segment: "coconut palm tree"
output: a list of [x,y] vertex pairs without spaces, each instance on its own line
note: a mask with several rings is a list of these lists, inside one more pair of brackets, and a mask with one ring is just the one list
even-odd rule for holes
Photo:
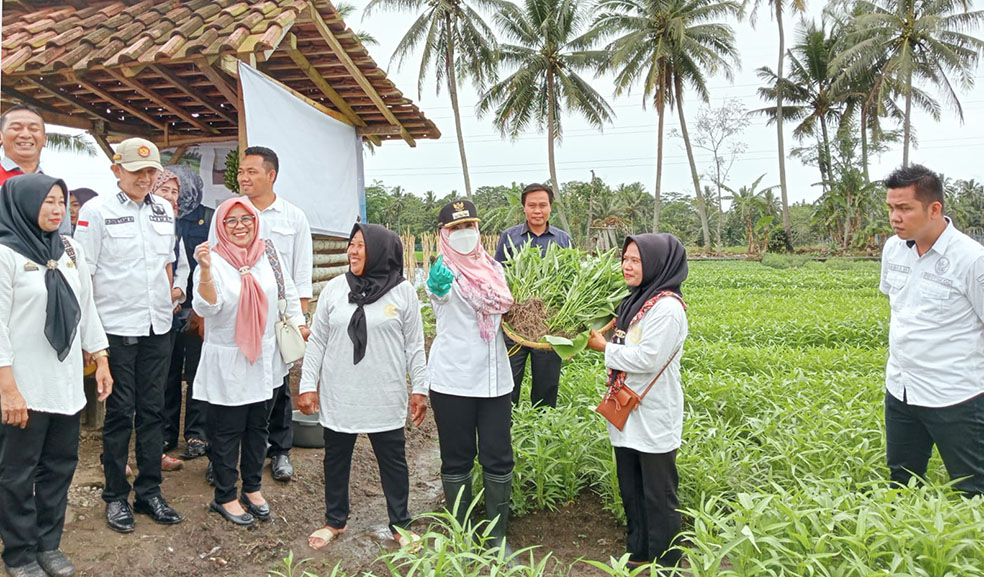
[[[781,194],[783,226],[786,234],[787,250],[791,250],[792,228],[788,204],[788,193],[785,166],[784,127],[784,103],[783,82],[776,83],[778,88],[775,96],[776,104],[776,118],[779,178],[779,185]],[[778,80],[783,80],[784,58],[786,53],[783,14],[788,10],[794,13],[803,13],[806,9],[806,0],[744,0],[753,2],[753,9],[751,13],[751,20],[754,26],[759,5],[766,3],[770,6],[777,25],[779,39],[777,67],[775,73]]]
[[422,51],[418,77],[418,98],[422,91],[424,82],[429,70],[433,67],[439,95],[442,84],[446,84],[451,101],[464,180],[466,195],[471,200],[472,193],[460,117],[457,84],[470,77],[480,89],[496,78],[498,61],[495,34],[477,10],[498,11],[512,5],[506,0],[379,0],[371,0],[363,13],[368,16],[375,9],[420,12],[396,48],[391,60],[396,62],[398,69],[409,55],[420,47]]
[[46,132],[46,147],[52,150],[79,154],[91,157],[97,156],[98,150],[95,144],[83,133],[73,135],[57,132]]
[[587,15],[579,0],[526,0],[521,7],[513,5],[497,13],[495,19],[507,43],[500,44],[500,60],[516,69],[511,75],[489,88],[480,98],[477,109],[480,116],[494,110],[493,124],[504,135],[516,138],[533,124],[547,131],[548,158],[551,181],[559,199],[558,214],[564,229],[571,230],[564,210],[560,181],[557,176],[555,158],[555,144],[561,140],[563,132],[561,119],[565,110],[577,113],[598,129],[611,122],[614,114],[610,105],[578,72],[598,69],[606,56],[603,51],[592,49],[597,35],[593,30],[585,31]]
[[761,174],[751,185],[740,187],[737,191],[725,185],[722,185],[725,190],[731,192],[731,196],[724,197],[731,201],[732,208],[738,211],[744,223],[747,242],[747,249],[750,254],[758,251],[755,232],[756,218],[771,216],[775,210],[775,200],[771,190],[777,187],[773,186],[758,191],[758,187],[765,175]]
[[684,86],[688,84],[704,102],[708,100],[706,77],[719,71],[730,77],[733,64],[738,62],[733,30],[718,20],[740,13],[741,5],[733,0],[602,0],[598,8],[600,13],[595,23],[595,28],[615,37],[606,48],[610,55],[601,71],[615,71],[616,95],[629,92],[639,80],[643,82],[643,107],[652,101],[658,113],[657,158],[653,231],[659,231],[663,145],[666,106],[676,106],[690,165],[705,246],[710,246],[709,227],[683,108]]
[[968,11],[966,0],[857,0],[850,28],[845,38],[844,49],[831,63],[831,67],[843,69],[845,77],[851,77],[868,69],[891,81],[875,84],[875,99],[882,99],[896,92],[904,100],[903,125],[903,165],[908,166],[911,137],[911,112],[914,105],[925,109],[938,118],[940,106],[915,87],[914,82],[924,82],[938,89],[946,103],[952,107],[963,122],[963,111],[953,83],[964,89],[973,88],[977,63],[984,46],[984,41],[971,35],[984,21],[984,10]]
[[[769,67],[758,68],[758,77],[767,85],[758,89],[759,96],[765,101],[776,102],[780,84],[785,102],[782,113],[784,119],[799,121],[792,134],[800,141],[812,137],[817,141],[818,164],[824,192],[831,178],[831,139],[829,133],[829,125],[838,126],[845,111],[846,87],[835,87],[829,64],[834,57],[838,34],[834,31],[828,32],[822,25],[818,27],[813,21],[800,28],[797,42],[788,53],[790,68],[788,76],[782,79]],[[778,118],[778,106],[772,106],[752,112],[767,116],[770,124]]]

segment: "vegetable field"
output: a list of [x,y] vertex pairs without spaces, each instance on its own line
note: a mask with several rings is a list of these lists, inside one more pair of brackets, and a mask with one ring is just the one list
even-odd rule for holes
[[[811,263],[801,268],[775,269],[749,262],[696,263],[684,288],[691,331],[682,361],[686,406],[683,445],[678,454],[685,533],[682,546],[690,566],[678,574],[696,576],[984,576],[984,501],[963,499],[948,488],[946,474],[937,456],[932,461],[927,485],[898,491],[888,488],[883,429],[884,366],[887,358],[888,302],[877,290],[878,263]],[[597,492],[614,515],[621,516],[612,453],[602,418],[592,411],[603,390],[602,356],[588,351],[565,365],[558,409],[542,411],[521,404],[514,413],[513,442],[517,458],[513,504],[515,514],[567,504],[587,490]],[[428,532],[423,551],[390,553],[384,558],[394,575],[425,575],[449,559],[461,559],[458,574],[489,574],[490,557],[466,555],[453,547],[457,536],[441,537],[448,530],[446,518],[440,531]],[[526,565],[496,574],[551,575],[542,560],[549,552],[534,550],[520,554]],[[605,572],[628,575],[617,561]]]

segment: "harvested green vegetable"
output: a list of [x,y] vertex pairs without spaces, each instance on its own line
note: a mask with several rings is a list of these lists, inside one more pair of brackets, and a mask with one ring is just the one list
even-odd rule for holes
[[614,316],[616,307],[629,292],[621,271],[619,252],[613,250],[597,255],[591,255],[574,248],[563,248],[551,243],[542,257],[539,247],[528,246],[515,253],[505,266],[506,278],[516,304],[505,318],[510,330],[527,340],[547,342],[563,357],[567,358],[584,349],[590,329],[602,327]]

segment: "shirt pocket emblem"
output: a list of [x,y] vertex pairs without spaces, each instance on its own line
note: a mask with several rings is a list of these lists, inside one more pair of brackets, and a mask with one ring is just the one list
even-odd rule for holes
[[627,341],[631,344],[637,344],[641,342],[642,332],[641,326],[637,325],[629,329],[627,336]]
[[398,310],[399,310],[397,306],[393,304],[386,304],[383,310],[383,313],[386,318],[392,319],[398,317]]

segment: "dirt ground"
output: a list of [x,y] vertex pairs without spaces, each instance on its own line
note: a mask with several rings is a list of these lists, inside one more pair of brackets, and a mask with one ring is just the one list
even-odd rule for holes
[[[84,429],[80,445],[80,463],[72,486],[62,547],[82,576],[266,576],[293,549],[295,559],[312,558],[303,569],[326,576],[340,562],[350,576],[374,569],[377,575],[389,574],[385,566],[372,564],[380,553],[397,547],[388,534],[385,502],[369,440],[361,436],[356,444],[350,487],[352,512],[347,533],[320,553],[309,549],[305,536],[323,524],[323,491],[322,450],[296,448],[291,452],[296,476],[289,485],[273,481],[268,466],[264,470],[263,492],[272,507],[273,519],[248,529],[237,528],[207,509],[213,490],[205,481],[206,458],[186,462],[183,470],[165,474],[162,490],[169,503],[186,518],[182,524],[167,527],[154,524],[148,516],[136,515],[137,531],[128,535],[117,534],[106,526],[101,491],[104,482],[98,459],[101,449],[100,432]],[[580,557],[603,560],[624,550],[624,527],[619,527],[594,494],[586,493],[577,502],[554,512],[542,511],[511,520],[508,539],[514,547],[538,546],[536,558],[552,553],[551,574],[578,576],[603,575],[600,571],[575,561]],[[423,514],[443,506],[436,427],[429,413],[423,426],[407,430],[407,456],[411,480],[411,515]]]

